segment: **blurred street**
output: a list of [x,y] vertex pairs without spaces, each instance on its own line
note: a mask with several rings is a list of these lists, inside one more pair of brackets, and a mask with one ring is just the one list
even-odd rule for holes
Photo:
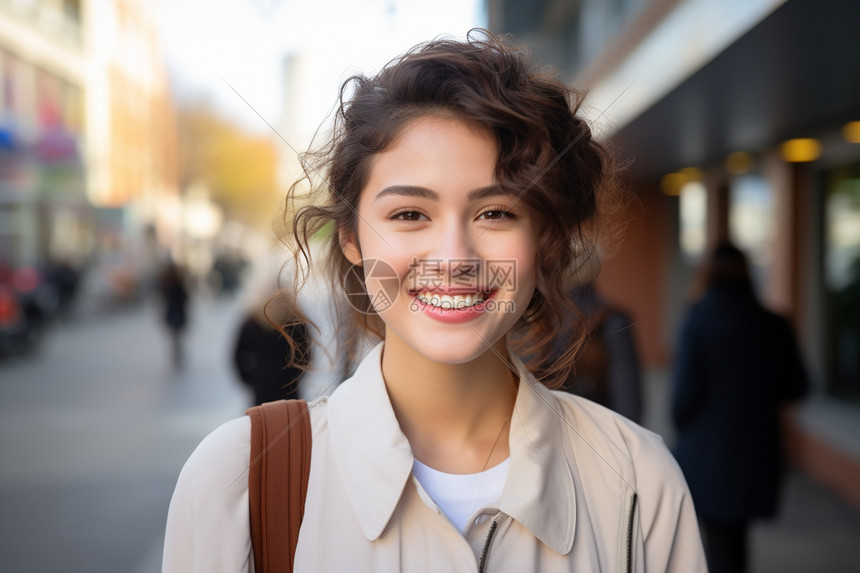
[[[606,144],[614,167],[599,188],[600,228],[593,226],[600,271],[594,291],[624,315],[630,371],[645,373],[644,425],[675,444],[668,408],[671,379],[690,338],[680,327],[708,290],[708,255],[726,241],[745,254],[755,302],[789,322],[810,387],[787,441],[796,466],[786,480],[777,519],[750,526],[750,573],[860,573],[860,73],[860,2],[853,0],[731,0],[723,3],[694,0],[471,0],[348,2],[77,0],[0,0],[0,572],[159,572],[168,503],[182,465],[201,439],[224,421],[243,415],[253,396],[233,372],[233,345],[242,316],[235,296],[271,294],[282,270],[284,248],[272,234],[288,243],[292,210],[306,199],[284,201],[288,187],[305,172],[294,191],[326,190],[330,176],[322,145],[338,114],[333,106],[345,77],[372,71],[416,44],[435,37],[466,38],[468,31],[483,27],[529,54],[534,64],[588,98],[571,97],[594,140]],[[720,461],[696,445],[690,457],[711,463],[701,474],[713,479],[699,499],[700,515],[708,518],[705,499],[730,482],[749,485],[767,474],[736,455],[764,433],[745,428],[733,436],[744,445]],[[745,381],[719,419],[732,421],[744,405],[750,421],[766,420],[770,403],[749,400],[762,379],[760,353],[725,379]],[[734,362],[753,321],[746,312],[713,352],[718,364]],[[174,368],[168,324],[181,331],[190,290],[183,368]],[[725,426],[714,426],[715,441],[726,440]],[[608,350],[597,361],[620,363]],[[323,291],[312,303],[323,307],[329,294]],[[729,480],[712,469],[732,467]],[[615,178],[630,194],[613,192]]]
[[194,299],[186,344],[186,366],[177,373],[170,366],[169,343],[153,304],[56,326],[36,356],[0,361],[0,570],[31,573],[60,571],[153,573],[160,570],[160,555],[168,503],[180,468],[199,440],[221,422],[242,414],[250,398],[231,373],[231,348],[237,316],[233,302]]

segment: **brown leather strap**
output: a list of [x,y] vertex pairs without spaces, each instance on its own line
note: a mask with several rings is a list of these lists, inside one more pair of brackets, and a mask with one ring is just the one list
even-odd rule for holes
[[311,453],[311,429],[307,403],[303,400],[282,400],[253,407],[245,412],[251,417],[251,449],[249,471],[249,494],[251,533],[256,573],[291,573],[303,514],[309,476]]

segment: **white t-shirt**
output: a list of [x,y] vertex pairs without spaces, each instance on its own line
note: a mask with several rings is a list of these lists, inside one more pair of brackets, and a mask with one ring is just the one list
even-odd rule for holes
[[503,462],[483,472],[472,474],[452,474],[441,472],[427,466],[416,459],[413,468],[413,474],[427,493],[451,521],[460,531],[464,531],[470,519],[478,510],[496,505],[500,500],[510,464],[510,457]]

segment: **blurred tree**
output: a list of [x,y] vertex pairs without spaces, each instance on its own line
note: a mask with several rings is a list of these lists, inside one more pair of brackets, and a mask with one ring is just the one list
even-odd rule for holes
[[178,112],[179,150],[179,181],[183,189],[196,182],[202,182],[209,188],[213,200],[221,206],[229,218],[255,225],[268,224],[274,215],[279,201],[279,191],[277,181],[277,148],[270,138],[246,131],[221,115],[205,102],[196,101],[181,106]]

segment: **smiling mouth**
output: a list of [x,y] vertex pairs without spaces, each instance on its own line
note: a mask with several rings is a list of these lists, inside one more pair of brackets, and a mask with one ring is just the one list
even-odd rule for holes
[[491,296],[492,292],[491,290],[454,294],[441,293],[433,291],[428,291],[417,291],[412,294],[422,303],[443,310],[460,310],[474,307],[482,303]]

